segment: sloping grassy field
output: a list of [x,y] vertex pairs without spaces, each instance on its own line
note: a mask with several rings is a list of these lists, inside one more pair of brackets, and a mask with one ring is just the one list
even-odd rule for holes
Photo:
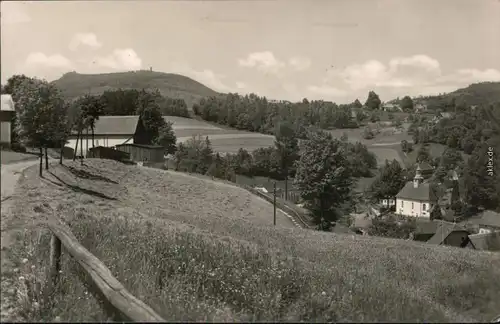
[[172,126],[177,138],[177,142],[184,142],[195,136],[201,135],[203,137],[208,136],[212,144],[214,151],[226,153],[237,153],[240,148],[245,149],[250,152],[258,148],[274,146],[274,136],[234,129],[226,127],[222,128],[201,120],[170,116],[164,116],[165,119],[172,122]]
[[[498,312],[500,296],[500,254],[429,245],[405,241],[326,233],[287,227],[286,218],[274,229],[272,225],[272,206],[232,186],[174,173],[123,165],[112,161],[88,160],[83,168],[77,163],[65,162],[68,167],[54,166],[44,179],[38,179],[35,168],[26,171],[13,198],[17,204],[13,211],[15,218],[26,230],[18,235],[19,243],[9,255],[19,262],[21,275],[37,283],[43,279],[48,259],[48,236],[46,230],[35,224],[50,212],[65,221],[84,245],[105,263],[121,282],[136,296],[152,307],[168,321],[309,321],[474,322],[491,320]],[[97,302],[80,280],[81,274],[71,259],[63,253],[62,279],[51,308],[25,301],[25,316],[29,320],[100,321],[106,319]]]

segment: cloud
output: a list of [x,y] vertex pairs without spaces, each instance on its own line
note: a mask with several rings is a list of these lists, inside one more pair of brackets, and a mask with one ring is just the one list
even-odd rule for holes
[[64,56],[60,54],[47,55],[41,52],[35,52],[29,54],[25,61],[26,66],[30,68],[72,68],[72,62]]
[[276,58],[272,52],[268,51],[261,52],[257,52],[249,54],[246,58],[238,60],[239,65],[245,67],[252,68],[254,67],[263,72],[270,73],[277,73],[280,69],[284,68],[286,64]]
[[11,24],[15,24],[26,23],[31,21],[31,17],[23,10],[22,6],[25,3],[17,2],[12,2],[2,1],[1,6],[1,23],[6,25]]
[[311,65],[311,60],[307,58],[295,56],[290,58],[287,62],[279,60],[271,51],[265,51],[259,52],[250,53],[246,58],[238,60],[238,64],[243,67],[250,68],[256,68],[260,71],[266,73],[277,74],[282,71],[286,68],[290,68],[296,71],[304,71],[308,69]]
[[134,50],[130,48],[124,49],[116,49],[109,55],[102,57],[97,57],[92,63],[98,66],[113,69],[111,70],[128,71],[137,70],[141,69],[142,65],[142,60]]
[[246,83],[239,81],[236,82],[236,87],[241,90],[244,89],[246,89],[248,87]]
[[227,76],[220,74],[218,74],[213,71],[209,69],[205,69],[201,71],[197,71],[192,69],[187,73],[191,76],[198,81],[207,86],[217,91],[228,92],[232,91],[234,89],[224,84],[223,80]]
[[458,70],[443,74],[439,61],[426,55],[419,54],[407,57],[396,57],[391,59],[386,63],[376,60],[369,60],[363,63],[352,64],[342,69],[328,72],[326,77],[321,84],[309,86],[308,90],[314,93],[333,96],[340,95],[344,92],[351,94],[360,94],[368,90],[376,89],[381,90],[391,95],[404,95],[431,94],[450,91],[476,82],[489,81],[500,81],[500,71],[493,69],[480,70],[471,68]]
[[235,92],[242,89],[246,88],[246,84],[240,81],[235,83],[234,86],[230,86],[225,82],[226,76],[222,74],[217,73],[210,69],[198,70],[190,66],[187,62],[177,61],[173,61],[169,63],[168,70],[173,73],[176,73],[190,77],[201,83],[206,86],[216,91],[223,92]]
[[103,45],[97,40],[97,36],[93,33],[76,33],[71,40],[69,45],[69,49],[73,51],[77,50],[82,45],[95,49],[99,48]]
[[310,59],[302,57],[293,57],[289,59],[288,64],[296,70],[298,71],[302,71],[306,70],[310,67],[312,63]]
[[312,85],[307,88],[309,92],[323,96],[327,98],[333,98],[345,96],[347,93],[345,90],[341,89],[331,86],[324,85],[320,86],[316,86]]

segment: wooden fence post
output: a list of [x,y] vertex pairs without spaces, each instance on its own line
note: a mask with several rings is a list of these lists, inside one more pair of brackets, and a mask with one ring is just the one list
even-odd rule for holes
[[52,289],[54,289],[58,282],[59,278],[59,274],[61,266],[60,264],[61,258],[61,241],[56,235],[52,234],[50,245],[50,270],[51,276],[50,280],[51,280]]
[[273,200],[274,210],[274,214],[273,223],[275,227],[276,225],[276,182],[274,182],[273,189]]

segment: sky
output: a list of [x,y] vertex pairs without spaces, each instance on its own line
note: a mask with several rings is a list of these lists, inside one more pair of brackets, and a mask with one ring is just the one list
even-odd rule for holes
[[346,103],[358,98],[364,102],[370,89],[376,91],[384,102],[398,97],[435,94],[452,91],[472,83],[486,81],[500,81],[500,0],[346,0],[228,1],[142,1],[1,1],[1,83],[14,74],[24,74],[52,81],[71,71],[82,73],[104,73],[145,69],[186,75],[219,92],[255,93],[273,99],[300,100],[304,98]]

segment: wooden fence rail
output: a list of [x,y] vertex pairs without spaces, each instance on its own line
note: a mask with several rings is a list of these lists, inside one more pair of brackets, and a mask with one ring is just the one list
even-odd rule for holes
[[98,294],[104,298],[102,301],[105,306],[105,311],[110,314],[117,320],[139,322],[167,322],[151,308],[128,292],[122,284],[114,277],[109,269],[96,257],[80,244],[67,225],[51,220],[48,226],[52,233],[50,258],[51,268],[51,280],[49,281],[50,289],[54,288],[58,281],[60,267],[61,253],[61,245],[70,254],[90,277],[94,287],[99,290]]

